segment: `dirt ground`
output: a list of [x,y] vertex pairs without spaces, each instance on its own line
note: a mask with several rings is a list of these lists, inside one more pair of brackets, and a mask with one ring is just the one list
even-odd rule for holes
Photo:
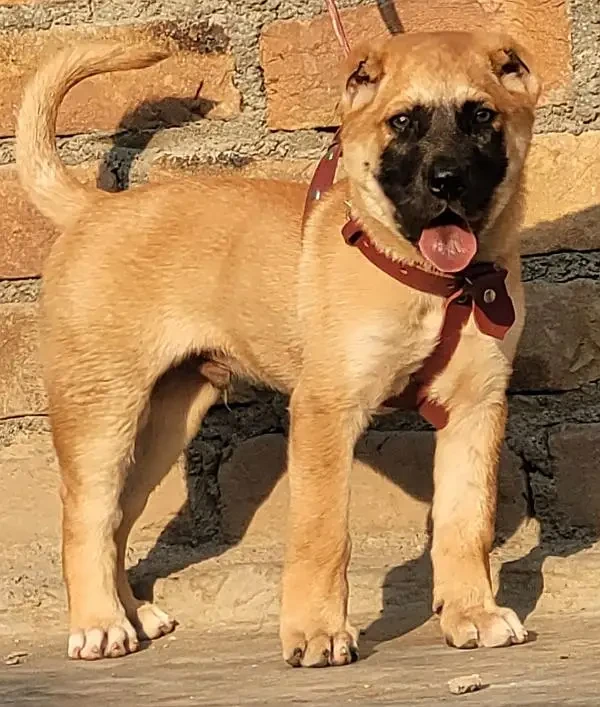
[[[526,645],[502,649],[458,651],[442,645],[435,620],[399,638],[376,645],[363,635],[363,659],[351,666],[318,670],[289,669],[280,659],[277,638],[271,633],[214,633],[184,628],[125,659],[88,663],[67,662],[63,654],[63,635],[21,636],[17,642],[7,637],[0,639],[0,705],[66,707],[73,705],[127,704],[148,707],[202,704],[215,706],[312,704],[341,705],[428,705],[463,704],[496,707],[514,705],[598,705],[597,645],[600,634],[600,616],[564,614],[560,616],[538,616],[529,624],[533,639]],[[450,694],[447,682],[455,677],[479,673],[485,688],[476,693],[460,696]],[[6,666],[3,659],[15,651],[26,653],[18,665]]]
[[[436,619],[431,619],[431,565],[422,536],[404,524],[412,507],[421,525],[421,510],[399,497],[391,504],[389,487],[376,486],[371,505],[363,507],[360,521],[382,522],[375,513],[389,502],[389,533],[356,534],[350,575],[352,619],[362,629],[360,662],[349,667],[320,670],[292,670],[281,661],[276,633],[282,553],[281,510],[273,492],[254,517],[255,528],[236,546],[173,544],[156,540],[166,523],[161,498],[129,550],[128,559],[136,589],[154,600],[181,622],[175,633],[126,658],[89,664],[65,660],[65,596],[60,574],[58,522],[60,517],[53,465],[46,445],[33,452],[15,443],[0,454],[0,498],[11,499],[0,515],[0,706],[69,707],[76,704],[163,707],[196,704],[221,706],[252,705],[432,705],[458,703],[496,707],[514,705],[600,705],[597,648],[600,643],[600,605],[597,591],[600,545],[589,539],[542,541],[543,527],[533,519],[515,527],[521,512],[512,512],[511,537],[492,553],[492,568],[500,602],[515,609],[524,620],[533,640],[527,645],[495,650],[459,651],[443,646]],[[475,694],[456,696],[449,693],[448,680],[477,673],[486,687]],[[179,499],[171,486],[164,488],[163,500]],[[518,492],[505,493],[506,498],[519,500]],[[395,526],[390,520],[395,508],[399,519]]]

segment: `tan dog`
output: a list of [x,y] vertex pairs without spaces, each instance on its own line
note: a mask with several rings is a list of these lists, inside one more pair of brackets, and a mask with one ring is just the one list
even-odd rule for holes
[[513,611],[496,606],[490,583],[488,555],[494,534],[497,465],[506,417],[505,388],[524,319],[518,246],[522,169],[530,142],[538,84],[511,38],[491,34],[443,33],[398,36],[354,53],[349,61],[341,107],[345,167],[349,176],[316,204],[301,240],[304,187],[289,183],[229,178],[187,180],[112,194],[89,189],[74,181],[57,157],[54,128],[58,107],[71,86],[96,73],[145,67],[162,58],[163,53],[99,43],[66,49],[49,61],[27,88],[19,120],[17,148],[20,177],[33,203],[63,230],[46,263],[43,298],[43,356],[54,441],[61,468],[64,511],[64,570],[70,606],[69,657],[88,659],[118,656],[137,650],[140,637],[157,638],[175,625],[159,608],[134,598],[123,566],[127,538],[150,493],[170,468],[221,393],[203,360],[221,363],[234,373],[292,393],[289,465],[291,508],[283,584],[281,635],[284,658],[293,665],[313,666],[350,663],[356,656],[356,634],[347,619],[348,512],[349,476],[355,442],[382,401],[402,388],[435,346],[443,316],[444,300],[397,283],[344,243],[340,233],[350,207],[376,246],[393,258],[431,270],[460,270],[472,256],[504,266],[518,319],[503,343],[481,333],[470,319],[453,358],[430,391],[449,411],[449,423],[437,436],[433,514],[434,608],[441,612],[442,632],[453,646],[495,646],[524,642],[527,634]]

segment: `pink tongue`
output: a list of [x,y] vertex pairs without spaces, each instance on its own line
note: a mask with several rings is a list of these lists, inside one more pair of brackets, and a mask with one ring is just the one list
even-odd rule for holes
[[436,227],[424,229],[419,240],[419,248],[424,257],[438,269],[444,272],[459,272],[467,267],[477,251],[477,242],[473,232],[457,225],[444,225]]

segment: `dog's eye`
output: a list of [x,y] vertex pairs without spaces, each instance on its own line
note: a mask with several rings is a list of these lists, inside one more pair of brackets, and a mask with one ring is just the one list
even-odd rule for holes
[[409,116],[401,113],[394,116],[389,120],[389,124],[393,130],[399,133],[403,133],[409,128],[411,124],[411,120]]
[[490,109],[484,108],[480,108],[475,112],[474,117],[474,122],[480,125],[485,125],[491,123],[494,119],[496,114]]

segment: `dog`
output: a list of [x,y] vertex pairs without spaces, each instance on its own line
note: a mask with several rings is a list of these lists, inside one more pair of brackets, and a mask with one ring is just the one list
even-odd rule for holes
[[280,635],[284,660],[295,666],[347,665],[357,658],[357,634],[347,616],[350,545],[348,526],[349,475],[355,443],[385,399],[401,392],[437,346],[447,305],[443,298],[398,283],[344,241],[339,230],[350,217],[360,224],[376,251],[391,262],[432,274],[462,271],[473,260],[503,267],[516,321],[502,340],[483,334],[471,317],[463,327],[452,358],[430,384],[427,395],[447,410],[447,424],[437,431],[432,518],[433,605],[447,642],[455,647],[500,646],[524,642],[528,634],[513,611],[496,605],[490,581],[489,555],[494,535],[498,459],[505,426],[507,385],[525,314],[518,248],[525,166],[540,86],[524,49],[503,34],[458,32],[399,35],[356,48],[347,59],[339,107],[345,176],[313,203],[303,229],[304,187],[300,184],[228,176],[180,180],[111,194],[84,187],[64,168],[55,146],[55,119],[62,99],[74,84],[97,73],[144,68],[166,57],[162,50],[98,42],[64,49],[45,64],[26,88],[18,120],[17,160],[20,179],[33,204],[61,230],[45,264],[41,305],[42,357],[53,437],[62,477],[64,574],[70,613],[69,658],[90,660],[136,652],[141,639],[154,639],[174,629],[174,620],[155,605],[136,599],[128,582],[124,562],[128,535],[152,491],[182,452],[231,375],[291,393],[289,455],[290,508],[282,587]]

